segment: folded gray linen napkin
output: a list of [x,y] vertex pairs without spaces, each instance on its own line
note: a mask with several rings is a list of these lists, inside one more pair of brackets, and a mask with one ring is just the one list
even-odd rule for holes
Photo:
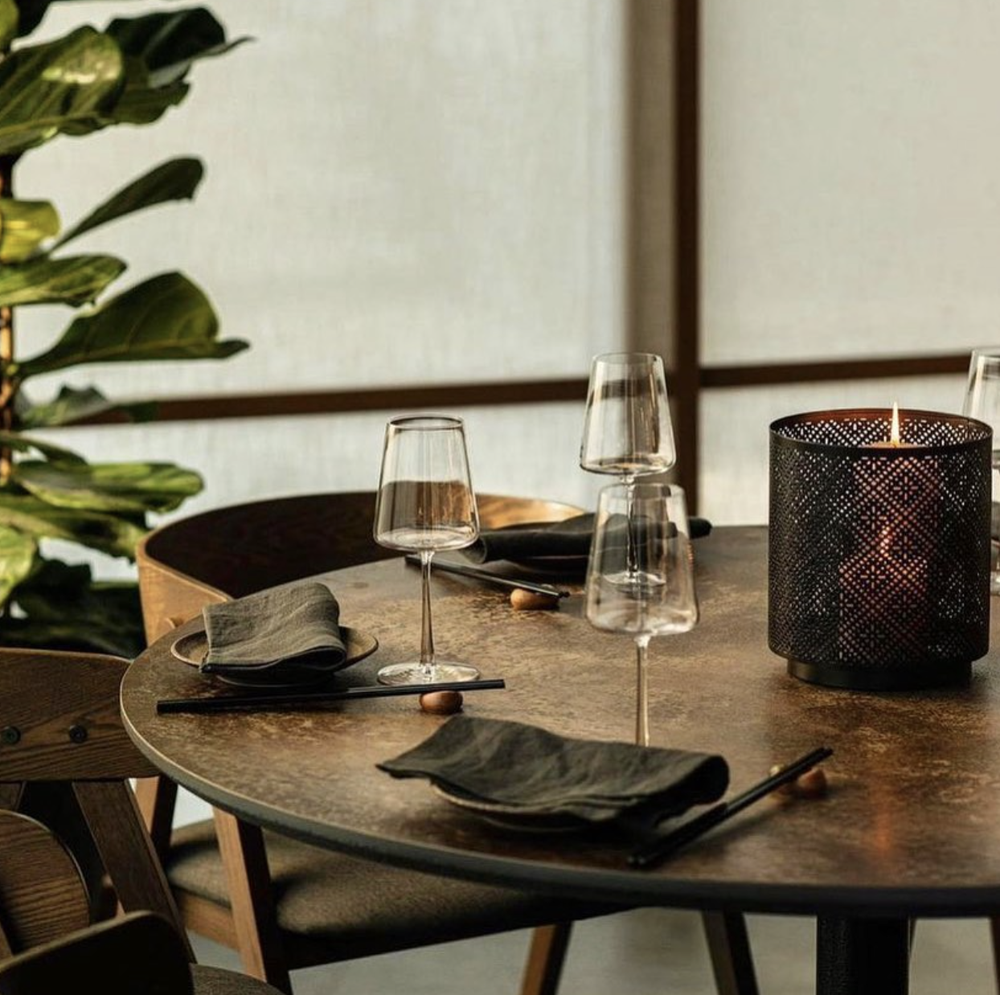
[[588,822],[608,823],[624,815],[640,812],[652,822],[684,812],[692,806],[720,798],[728,786],[729,772],[725,759],[718,755],[655,747],[644,747],[629,743],[566,738],[532,725],[510,721],[456,715],[418,746],[376,766],[395,777],[425,777],[445,791],[483,802],[508,806],[509,810],[534,815],[571,815]]
[[[554,557],[587,559],[593,531],[594,517],[593,513],[585,513],[557,522],[522,523],[497,529],[482,530],[474,543],[459,551],[464,557],[475,563],[483,563],[496,560],[527,561],[538,558]],[[692,516],[689,520],[691,539],[709,535],[712,528],[710,521]]]
[[271,676],[285,678],[316,676],[317,671],[335,671],[347,662],[347,652],[339,624],[339,604],[329,589],[320,583],[310,582],[303,584],[261,592],[228,602],[206,606],[203,611],[208,648],[201,670],[221,674],[258,673],[266,668]]

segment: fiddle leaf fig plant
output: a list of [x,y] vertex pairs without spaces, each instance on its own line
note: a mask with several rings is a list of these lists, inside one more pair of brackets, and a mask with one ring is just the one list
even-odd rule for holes
[[[191,157],[173,158],[132,179],[78,221],[64,228],[55,202],[16,198],[15,168],[25,154],[53,140],[72,141],[110,126],[152,124],[188,96],[191,65],[200,59],[222,55],[237,45],[207,8],[194,7],[114,18],[103,29],[84,24],[53,40],[33,43],[28,37],[42,22],[49,6],[82,0],[0,0],[0,644],[84,649],[134,655],[143,644],[136,584],[96,580],[88,563],[67,564],[50,555],[52,539],[134,561],[135,545],[150,528],[149,516],[173,510],[204,486],[198,473],[163,461],[97,463],[35,434],[108,414],[139,421],[156,416],[152,403],[116,404],[95,387],[60,386],[52,397],[35,396],[33,380],[90,364],[223,359],[248,347],[241,339],[220,340],[218,318],[204,291],[179,271],[164,272],[117,290],[128,264],[110,253],[64,252],[67,245],[96,229],[158,204],[192,198],[203,177],[203,164]],[[56,340],[42,349],[14,334],[20,309],[41,304],[70,309],[71,318]]]

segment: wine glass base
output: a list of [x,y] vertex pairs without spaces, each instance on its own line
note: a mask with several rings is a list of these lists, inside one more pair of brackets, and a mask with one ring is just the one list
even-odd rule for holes
[[636,596],[648,594],[664,587],[666,582],[662,577],[645,571],[632,569],[609,573],[606,578],[607,582],[614,587],[621,593]]
[[425,667],[418,660],[386,666],[379,670],[376,676],[379,683],[386,685],[416,685],[429,683],[470,681],[479,678],[480,673],[475,667],[454,661],[436,661],[428,675]]

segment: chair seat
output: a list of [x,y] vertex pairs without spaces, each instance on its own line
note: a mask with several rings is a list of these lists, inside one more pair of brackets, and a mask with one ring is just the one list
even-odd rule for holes
[[265,982],[231,970],[199,965],[191,965],[191,975],[194,995],[283,995],[280,991]]
[[[272,882],[277,922],[283,941],[294,947],[301,941],[322,943],[325,962],[368,955],[548,923],[577,920],[618,911],[618,907],[601,906],[565,901],[534,893],[460,881],[394,867],[314,847],[282,835],[264,831],[264,838]],[[174,888],[228,909],[228,892],[211,819],[178,828],[173,835],[165,872]],[[331,958],[331,946],[340,954]]]

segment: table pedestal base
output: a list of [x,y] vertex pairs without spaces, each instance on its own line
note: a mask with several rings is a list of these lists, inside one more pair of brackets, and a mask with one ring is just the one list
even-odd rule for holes
[[908,995],[908,982],[910,925],[907,919],[856,919],[824,917],[817,921],[817,995]]

